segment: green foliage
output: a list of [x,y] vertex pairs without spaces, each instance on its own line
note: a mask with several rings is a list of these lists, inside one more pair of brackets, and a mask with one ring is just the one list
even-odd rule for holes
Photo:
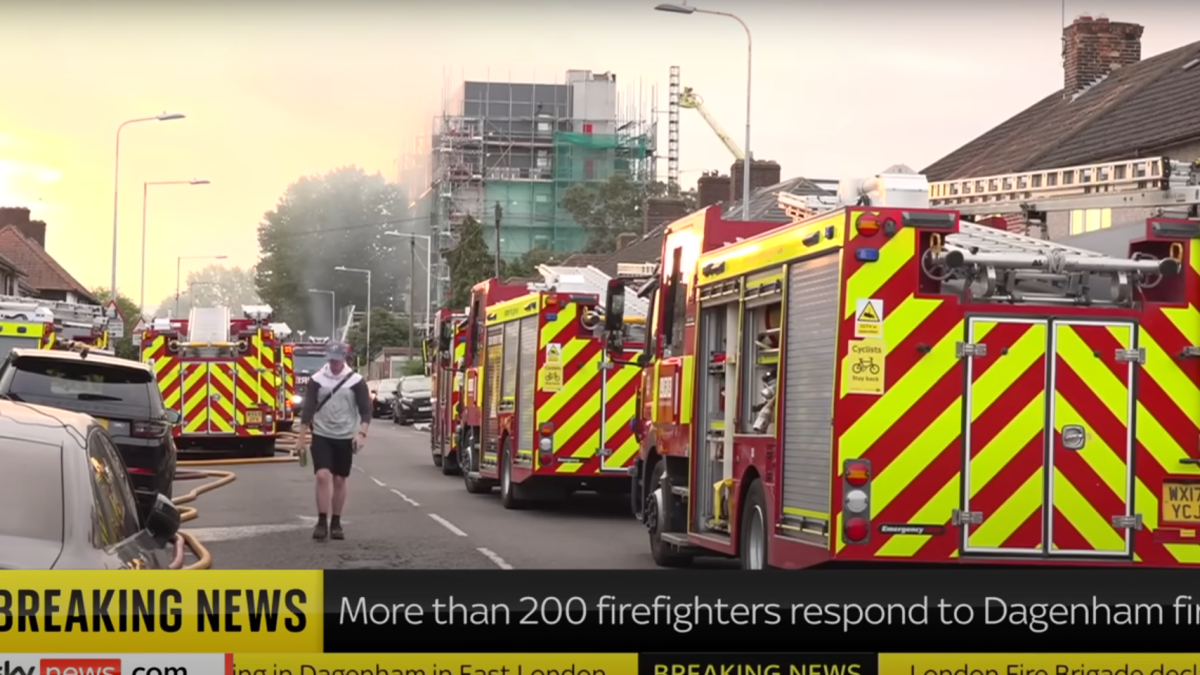
[[370,344],[372,354],[367,354],[367,333],[365,320],[358,321],[350,330],[347,340],[358,360],[365,363],[382,349],[388,347],[407,347],[409,332],[408,321],[386,309],[374,308],[371,313]]
[[[125,336],[121,339],[112,341],[111,346],[118,357],[136,360],[140,359],[140,346],[134,343],[133,329],[142,316],[136,302],[118,291],[117,302],[119,311],[123,319]],[[101,304],[106,306],[111,298],[110,289],[97,287],[90,292]]]
[[[588,242],[584,252],[591,253],[605,253],[615,251],[617,235],[630,232],[642,233],[644,226],[644,206],[647,199],[663,197],[668,193],[666,185],[658,182],[646,184],[631,181],[626,174],[617,174],[599,184],[577,183],[566,190],[560,204],[587,233]],[[679,195],[685,202],[690,212],[696,209],[696,196],[693,190]]]
[[457,246],[445,254],[450,273],[450,297],[448,306],[452,308],[465,308],[470,302],[470,293],[474,285],[482,281],[493,277],[495,269],[495,257],[488,249],[481,224],[473,218],[467,217],[459,228]]
[[426,375],[426,365],[422,359],[411,359],[402,362],[401,375],[403,376]]
[[360,309],[367,307],[368,285],[364,274],[335,271],[338,266],[371,270],[372,307],[395,307],[399,296],[404,294],[412,270],[408,263],[408,243],[401,238],[383,235],[388,230],[412,231],[415,220],[410,213],[405,191],[399,186],[388,182],[379,174],[369,175],[359,167],[345,167],[320,176],[303,177],[288,187],[273,210],[266,213],[258,229],[261,258],[256,270],[256,289],[263,302],[274,308],[276,320],[287,322],[293,330],[305,330],[314,335],[326,335],[330,324],[329,295],[310,293],[309,289],[334,290],[338,306],[354,305]]
[[256,288],[256,268],[226,267],[215,264],[189,273],[180,290],[178,308],[176,312],[176,300],[173,294],[166,297],[160,302],[154,314],[157,317],[187,317],[193,306],[204,307],[226,306],[237,312],[244,305],[262,304]]
[[554,259],[554,254],[549,250],[542,248],[536,248],[527,252],[515,261],[505,261],[503,267],[505,279],[524,278],[534,278],[539,277],[538,266],[551,263]]

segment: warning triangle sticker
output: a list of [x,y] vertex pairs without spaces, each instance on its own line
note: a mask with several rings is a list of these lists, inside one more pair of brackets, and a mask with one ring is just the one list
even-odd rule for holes
[[867,302],[858,317],[858,321],[869,322],[879,322],[880,320],[879,316],[875,308],[873,303]]

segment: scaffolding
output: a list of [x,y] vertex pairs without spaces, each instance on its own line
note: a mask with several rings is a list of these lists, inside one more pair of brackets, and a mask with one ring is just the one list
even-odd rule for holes
[[[638,183],[654,180],[654,123],[642,117],[642,93],[630,90],[624,98],[618,94],[614,74],[568,70],[565,83],[541,84],[463,80],[455,95],[444,100],[442,113],[434,119],[431,148],[431,232],[436,252],[454,248],[461,225],[470,216],[484,227],[489,248],[494,245],[495,207],[500,205],[500,254],[512,260],[537,247],[563,253],[581,250],[585,246],[584,231],[561,206],[562,195],[574,185],[601,182],[621,173]],[[445,302],[449,287],[449,268],[440,254],[434,264],[435,296]]]

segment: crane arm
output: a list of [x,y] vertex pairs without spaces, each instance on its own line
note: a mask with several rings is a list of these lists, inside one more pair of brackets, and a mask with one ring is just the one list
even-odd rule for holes
[[695,109],[706,122],[726,147],[733,155],[736,160],[745,161],[745,153],[724,129],[710,112],[705,108],[702,97],[695,93],[691,87],[686,87],[680,95],[679,105],[683,108]]

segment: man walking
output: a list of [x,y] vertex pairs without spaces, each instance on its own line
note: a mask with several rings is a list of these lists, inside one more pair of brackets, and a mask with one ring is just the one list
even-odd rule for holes
[[302,449],[308,446],[316,478],[316,496],[318,520],[312,536],[315,540],[344,539],[341,517],[347,496],[347,479],[351,473],[353,456],[364,447],[371,418],[372,404],[366,381],[346,364],[348,350],[345,344],[331,342],[327,348],[328,363],[310,377],[304,399],[297,447]]

